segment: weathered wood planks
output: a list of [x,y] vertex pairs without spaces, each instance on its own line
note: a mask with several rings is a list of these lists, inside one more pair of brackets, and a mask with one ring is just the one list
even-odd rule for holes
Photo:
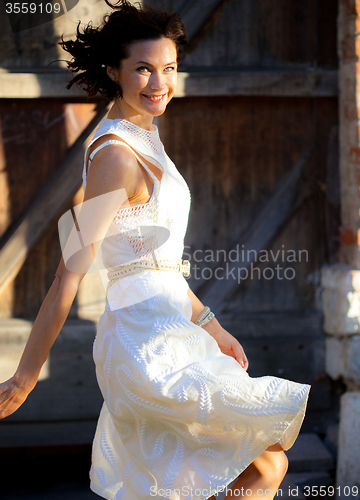
[[[307,97],[336,96],[338,92],[337,69],[310,68],[289,69],[265,68],[256,70],[246,69],[224,69],[205,68],[201,70],[179,71],[178,76],[178,83],[175,97],[218,96],[235,96],[239,95],[250,96],[299,96]],[[73,85],[71,89],[66,89],[65,72],[39,73],[9,73],[0,71],[0,98],[6,99],[10,98],[29,99],[42,97],[53,98],[71,98],[84,99],[85,92]],[[102,100],[98,97],[92,101]]]
[[81,186],[81,177],[79,173],[79,165],[82,165],[84,152],[90,140],[90,136],[107,111],[107,106],[101,103],[96,114],[74,145],[70,148],[64,161],[44,188],[22,216],[14,225],[12,234],[8,236],[7,241],[2,243],[0,250],[0,293],[16,276],[30,251],[42,235],[53,219]]

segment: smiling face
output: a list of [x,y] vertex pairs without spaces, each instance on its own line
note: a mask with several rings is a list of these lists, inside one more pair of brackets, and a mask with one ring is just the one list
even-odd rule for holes
[[175,43],[170,38],[162,37],[160,39],[154,40],[137,41],[132,43],[129,50],[131,56],[121,61],[121,69],[107,67],[108,75],[120,84],[123,96],[115,104],[124,116],[123,117],[141,127],[150,129],[153,117],[163,114],[176,89],[177,77],[177,52]]

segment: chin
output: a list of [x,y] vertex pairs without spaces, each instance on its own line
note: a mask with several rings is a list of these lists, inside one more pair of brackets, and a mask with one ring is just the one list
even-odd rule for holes
[[153,116],[158,116],[162,115],[165,111],[166,110],[166,106],[160,109],[148,111],[148,113],[152,115]]
[[163,109],[158,111],[153,114],[155,116],[159,116],[163,114],[165,112],[166,108]]

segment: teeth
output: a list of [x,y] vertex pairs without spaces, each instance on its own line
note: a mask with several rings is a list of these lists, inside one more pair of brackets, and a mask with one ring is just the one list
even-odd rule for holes
[[160,96],[158,97],[146,95],[146,97],[148,97],[154,100],[160,100],[165,96]]

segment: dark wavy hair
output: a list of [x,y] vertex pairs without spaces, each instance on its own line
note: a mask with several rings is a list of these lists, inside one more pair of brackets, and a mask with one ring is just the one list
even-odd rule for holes
[[117,97],[122,97],[122,90],[119,84],[113,81],[107,74],[107,66],[121,68],[121,61],[130,56],[129,46],[135,41],[148,40],[155,40],[165,36],[170,39],[176,44],[177,54],[177,62],[180,63],[188,41],[184,25],[181,20],[179,11],[172,14],[154,9],[148,5],[137,2],[138,7],[126,0],[120,0],[114,5],[104,0],[114,11],[104,15],[101,26],[93,27],[91,20],[81,33],[79,29],[81,21],[77,24],[77,35],[76,40],[64,41],[62,34],[58,44],[74,58],[67,62],[67,69],[78,74],[69,81],[66,87],[69,90],[74,83],[87,92],[88,97],[92,97],[99,93],[111,101]]

